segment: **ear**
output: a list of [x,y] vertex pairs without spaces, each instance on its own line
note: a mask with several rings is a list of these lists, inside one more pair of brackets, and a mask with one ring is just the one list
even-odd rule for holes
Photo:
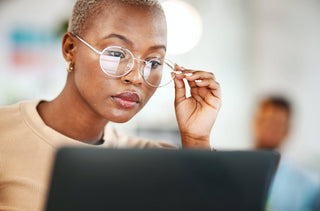
[[74,60],[73,56],[74,58],[75,47],[74,43],[75,41],[75,37],[69,32],[68,32],[64,34],[62,41],[62,49],[63,57],[64,57],[66,61],[72,61]]

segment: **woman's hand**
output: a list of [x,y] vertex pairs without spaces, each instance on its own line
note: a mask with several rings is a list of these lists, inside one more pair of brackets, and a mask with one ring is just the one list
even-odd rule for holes
[[[215,122],[221,106],[221,92],[219,83],[216,82],[214,74],[209,72],[184,69],[176,65],[176,72],[174,81],[175,83],[175,108],[176,116],[182,139],[182,146],[186,148],[211,149],[210,144],[210,136],[211,130]],[[186,79],[190,87],[191,96],[187,98],[186,95],[186,88],[183,79]]]

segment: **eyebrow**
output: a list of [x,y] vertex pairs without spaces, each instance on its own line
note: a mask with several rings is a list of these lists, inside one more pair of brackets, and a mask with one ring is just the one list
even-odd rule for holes
[[[113,33],[105,37],[104,38],[104,39],[115,38],[121,39],[122,40],[127,43],[131,45],[133,45],[133,42],[125,37],[125,36],[118,34]],[[164,45],[155,45],[157,46],[153,46],[149,48],[151,50],[164,49],[165,53],[166,51],[166,46]]]
[[164,45],[155,45],[157,46],[153,46],[148,49],[152,50],[163,49],[166,53],[166,46]]
[[104,39],[115,38],[113,37],[120,39],[129,44],[133,45],[133,42],[128,39],[122,35],[118,34],[115,34],[113,33],[105,37],[104,38]]

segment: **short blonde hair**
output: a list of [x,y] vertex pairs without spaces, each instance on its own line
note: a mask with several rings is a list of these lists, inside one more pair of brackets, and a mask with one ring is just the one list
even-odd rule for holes
[[116,5],[117,4],[121,4],[131,6],[136,6],[153,7],[157,8],[164,14],[162,7],[158,0],[77,0],[75,3],[73,10],[72,15],[69,21],[68,32],[71,32],[80,36],[82,35],[82,34],[86,29],[86,25],[88,20],[101,12],[102,10],[110,8]]

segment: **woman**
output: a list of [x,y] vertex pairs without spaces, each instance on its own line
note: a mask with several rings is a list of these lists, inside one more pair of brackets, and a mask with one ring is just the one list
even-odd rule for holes
[[[154,93],[159,85],[153,71],[163,65],[165,56],[167,39],[166,22],[164,14],[157,0],[79,0],[75,4],[68,31],[63,37],[62,46],[63,55],[67,63],[68,76],[66,84],[63,90],[57,98],[51,101],[26,102],[0,109],[0,210],[39,210],[44,205],[52,161],[57,147],[65,145],[100,145],[117,148],[124,147],[138,147],[169,148],[176,147],[169,144],[149,141],[120,135],[108,126],[109,122],[125,122],[131,119],[136,113],[140,111]],[[210,149],[209,138],[211,129],[214,123],[221,105],[219,84],[215,80],[214,75],[208,72],[183,69],[177,64],[173,72],[175,88],[175,106],[176,116],[181,135],[182,147],[187,148]],[[191,88],[191,97],[187,98],[185,94],[184,77],[188,82]]]

